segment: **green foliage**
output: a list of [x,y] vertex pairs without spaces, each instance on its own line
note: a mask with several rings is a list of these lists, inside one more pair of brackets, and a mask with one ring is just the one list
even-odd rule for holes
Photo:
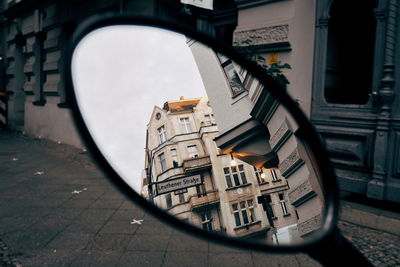
[[257,55],[255,56],[254,56],[252,60],[254,61],[265,70],[266,74],[270,75],[283,85],[285,86],[290,83],[283,73],[284,68],[285,69],[291,69],[291,66],[287,63],[283,63],[283,64],[279,61],[277,61],[271,64],[267,64],[265,58],[261,56]]

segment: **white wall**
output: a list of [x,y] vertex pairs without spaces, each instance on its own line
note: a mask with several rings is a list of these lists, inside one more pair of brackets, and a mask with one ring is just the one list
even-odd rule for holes
[[60,102],[57,97],[52,98],[48,96],[46,105],[42,106],[36,106],[32,104],[32,97],[27,98],[25,105],[25,132],[34,136],[49,139],[57,142],[59,141],[63,143],[75,146],[82,149],[84,146],[82,141],[74,124],[71,112],[71,110],[67,108],[60,108],[56,105]]

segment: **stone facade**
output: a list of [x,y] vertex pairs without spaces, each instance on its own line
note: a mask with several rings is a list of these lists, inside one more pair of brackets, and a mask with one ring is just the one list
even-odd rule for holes
[[[148,174],[143,176],[142,195],[173,215],[183,220],[207,230],[215,231],[232,236],[252,236],[272,242],[272,234],[270,219],[277,230],[296,223],[296,217],[287,195],[287,183],[277,170],[275,173],[265,171],[265,176],[261,176],[261,171],[242,161],[238,160],[236,165],[232,168],[231,161],[231,156],[219,153],[213,140],[219,132],[214,119],[210,120],[213,111],[210,106],[207,98],[183,99],[176,101],[167,101],[163,108],[155,107],[148,125],[148,135],[145,172]],[[267,192],[271,196],[269,206],[274,218],[268,219],[266,210],[262,203],[258,203],[258,197]],[[197,176],[201,178],[201,184],[191,184],[188,188],[183,188],[184,179],[190,179]],[[170,188],[176,186],[180,189],[165,189],[168,183]],[[180,105],[185,108],[177,110],[171,109]],[[158,189],[160,185],[164,186],[162,192]],[[183,128],[182,123],[190,126]]]
[[[271,179],[270,183],[265,183],[260,179],[259,183],[261,195],[259,202],[267,205],[272,202],[277,203],[281,200],[288,200],[290,192],[298,192],[306,182],[311,185],[314,194],[310,195],[301,202],[294,199],[290,206],[292,216],[297,217],[290,222],[294,224],[301,223],[323,212],[324,198],[318,175],[312,160],[312,156],[307,154],[305,146],[296,135],[298,127],[292,117],[279,102],[272,98],[266,89],[244,69],[232,62],[225,60],[223,56],[215,54],[212,50],[199,44],[191,43],[190,45],[205,87],[214,111],[217,123],[222,125],[218,135],[214,139],[218,147],[223,153],[230,154],[255,167],[279,173],[280,179]],[[230,67],[226,64],[232,64],[232,67],[239,77],[245,89],[239,94],[232,94],[229,79],[235,76],[224,71]],[[287,232],[291,229],[287,223]],[[307,234],[297,231],[301,235]]]

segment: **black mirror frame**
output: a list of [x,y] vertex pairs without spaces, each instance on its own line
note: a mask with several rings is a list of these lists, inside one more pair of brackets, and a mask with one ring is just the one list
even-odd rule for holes
[[[266,75],[263,69],[236,52],[233,48],[225,46],[209,36],[195,31],[175,22],[157,19],[150,17],[139,17],[135,15],[109,13],[109,14],[95,15],[87,20],[78,27],[73,36],[72,41],[68,44],[65,71],[66,78],[67,98],[72,110],[75,124],[88,150],[116,188],[130,200],[171,225],[202,238],[213,240],[226,245],[253,250],[277,252],[304,252],[309,253],[317,248],[321,244],[331,239],[336,230],[336,223],[338,218],[339,202],[339,194],[337,181],[335,177],[325,149],[317,133],[305,115],[281,86],[271,77]],[[248,70],[271,91],[272,95],[280,101],[297,122],[302,131],[302,136],[318,159],[326,201],[323,212],[324,219],[320,230],[314,236],[313,240],[297,245],[284,245],[278,246],[266,243],[257,242],[215,234],[187,224],[168,214],[146,200],[128,186],[106,160],[92,138],[80,113],[73,87],[71,68],[71,63],[74,50],[80,41],[89,33],[99,28],[114,25],[134,25],[155,27],[183,34],[190,38],[197,40],[219,52],[224,54]]]

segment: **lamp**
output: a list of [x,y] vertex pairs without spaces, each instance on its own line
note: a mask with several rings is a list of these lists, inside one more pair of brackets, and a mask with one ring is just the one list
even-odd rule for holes
[[266,175],[264,171],[264,168],[261,168],[261,174],[260,175],[262,179],[265,179],[266,177]]
[[232,153],[230,153],[231,157],[231,162],[230,163],[231,167],[233,167],[237,166],[237,162],[235,158],[233,157]]

